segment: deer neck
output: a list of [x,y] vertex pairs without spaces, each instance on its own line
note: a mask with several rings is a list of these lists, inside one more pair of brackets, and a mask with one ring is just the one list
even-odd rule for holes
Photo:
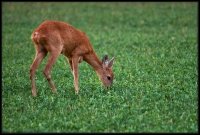
[[97,73],[99,76],[102,72],[102,63],[99,59],[94,51],[92,51],[92,52],[86,55],[84,59],[87,63],[93,67],[93,68]]

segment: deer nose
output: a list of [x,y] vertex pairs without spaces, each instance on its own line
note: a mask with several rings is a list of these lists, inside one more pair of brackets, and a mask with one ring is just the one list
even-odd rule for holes
[[112,84],[113,83],[105,85],[106,90],[107,89],[111,88]]

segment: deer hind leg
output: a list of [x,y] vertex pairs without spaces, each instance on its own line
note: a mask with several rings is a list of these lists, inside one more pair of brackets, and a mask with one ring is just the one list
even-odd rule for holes
[[41,49],[42,48],[38,49],[39,47],[40,46],[35,46],[37,47],[36,50],[37,48],[35,58],[30,68],[30,75],[31,85],[32,89],[31,87],[32,93],[32,95],[35,97],[37,95],[35,81],[35,74],[36,70],[41,62],[45,57],[47,54],[47,52],[46,51]]
[[61,52],[61,49],[56,48],[56,49],[50,51],[50,54],[45,68],[43,72],[45,76],[48,81],[49,84],[51,88],[53,93],[56,93],[56,88],[54,84],[54,83],[51,78],[51,74],[50,73],[53,65],[56,61],[58,57]]

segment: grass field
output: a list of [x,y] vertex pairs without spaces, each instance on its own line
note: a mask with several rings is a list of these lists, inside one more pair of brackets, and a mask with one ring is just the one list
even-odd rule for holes
[[[197,79],[198,75],[197,66],[197,3],[97,3],[93,2],[87,3],[4,3],[2,5],[2,128],[3,132],[187,132],[198,132],[198,102]],[[29,77],[29,69],[35,55],[35,50],[30,38],[32,32],[40,23],[46,19],[51,20],[58,20],[65,21],[86,32],[100,60],[104,54],[108,54],[110,57],[115,56],[115,62],[113,66],[113,70],[115,74],[114,86],[108,92],[103,88],[96,74],[93,70],[86,62],[82,62],[79,66],[79,81],[80,91],[79,95],[75,95],[73,83],[73,78],[68,64],[65,59],[61,54],[52,70],[52,76],[57,88],[58,94],[53,94],[42,72],[46,63],[47,59],[46,57],[38,69],[36,75],[36,84],[38,92],[38,96],[34,99],[31,94],[31,87]]]

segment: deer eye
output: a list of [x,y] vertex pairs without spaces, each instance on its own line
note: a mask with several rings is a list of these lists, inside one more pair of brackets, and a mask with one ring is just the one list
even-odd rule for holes
[[111,80],[111,77],[109,76],[106,77],[108,78],[106,79]]

